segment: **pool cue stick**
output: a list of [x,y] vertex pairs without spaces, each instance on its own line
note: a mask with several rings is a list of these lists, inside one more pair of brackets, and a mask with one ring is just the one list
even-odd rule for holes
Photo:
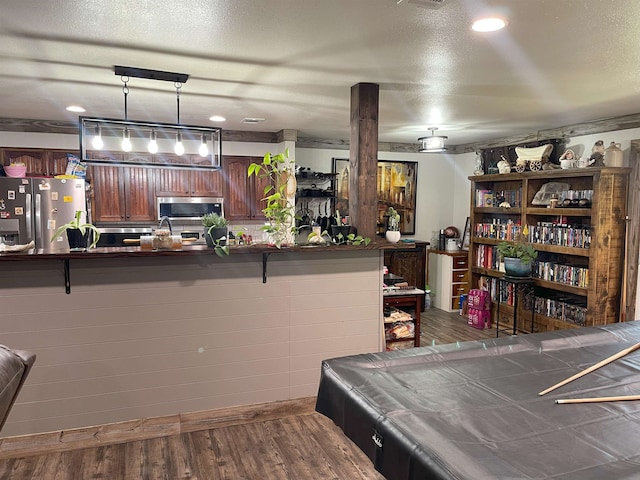
[[554,402],[557,404],[572,404],[593,403],[606,402],[625,401],[640,400],[640,395],[629,395],[627,396],[599,397],[583,398],[563,399],[559,399]]
[[638,343],[613,355],[590,367],[558,383],[540,392],[538,395],[542,396],[549,392],[566,384],[598,369],[630,353],[640,348],[640,343]]

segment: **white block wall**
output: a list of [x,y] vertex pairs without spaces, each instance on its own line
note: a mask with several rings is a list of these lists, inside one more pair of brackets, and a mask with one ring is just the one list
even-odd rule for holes
[[0,343],[37,353],[36,364],[1,434],[6,436],[44,432],[170,414],[316,395],[322,358],[382,350],[381,252],[364,250],[353,252],[276,253],[268,258],[266,285],[262,283],[262,255],[235,255],[222,259],[215,256],[136,258],[92,260],[71,260],[71,295],[65,295],[62,261],[0,262]]

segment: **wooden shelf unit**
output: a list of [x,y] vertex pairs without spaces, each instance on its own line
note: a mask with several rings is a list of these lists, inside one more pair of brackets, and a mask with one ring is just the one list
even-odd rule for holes
[[[397,309],[408,314],[407,320],[401,320],[400,323],[408,322],[413,323],[414,329],[414,335],[395,339],[385,339],[386,350],[393,350],[402,345],[406,348],[406,344],[411,342],[413,347],[420,347],[420,314],[423,308],[424,291],[417,289],[412,290],[407,290],[405,294],[402,291],[391,294],[383,294],[383,304],[385,308]],[[385,317],[385,330],[391,322],[387,321],[387,317]]]
[[[497,268],[494,247],[504,240],[510,240],[514,229],[492,227],[488,224],[513,222],[529,236],[534,226],[545,224],[545,228],[556,228],[555,232],[567,232],[562,239],[583,241],[580,247],[574,241],[572,246],[555,244],[544,235],[540,236],[540,243],[532,243],[538,254],[537,262],[545,262],[552,269],[555,262],[557,271],[567,272],[565,282],[539,278],[535,279],[536,300],[545,304],[545,314],[552,310],[574,312],[574,304],[581,311],[580,322],[587,326],[609,324],[619,321],[625,244],[626,203],[630,168],[593,168],[558,170],[492,175],[471,176],[470,234],[470,251],[471,288],[479,288],[491,278],[504,275]],[[592,191],[591,205],[584,207],[547,208],[532,204],[535,195],[543,185],[550,182],[568,183],[573,191]],[[521,203],[510,208],[488,207],[476,207],[476,201],[484,192],[516,192]],[[539,304],[535,316],[536,331],[542,331],[576,327],[578,324],[541,313]],[[575,273],[579,268],[588,270],[588,282],[586,286],[575,284],[584,280]],[[520,310],[531,309],[530,305],[520,304]],[[559,226],[576,228],[572,230],[558,230]],[[529,310],[519,318],[531,318]],[[494,300],[492,321],[496,321]]]

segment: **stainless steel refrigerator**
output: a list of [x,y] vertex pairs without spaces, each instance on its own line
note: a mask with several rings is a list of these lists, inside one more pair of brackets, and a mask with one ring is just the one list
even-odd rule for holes
[[[39,253],[52,253],[68,251],[68,243],[65,235],[60,236],[52,242],[51,238],[57,228],[73,219],[77,210],[87,212],[86,204],[85,183],[84,179],[26,178],[20,178],[0,177],[0,235],[0,239],[6,243],[24,245],[35,239],[35,247]],[[83,213],[82,222],[86,220]]]

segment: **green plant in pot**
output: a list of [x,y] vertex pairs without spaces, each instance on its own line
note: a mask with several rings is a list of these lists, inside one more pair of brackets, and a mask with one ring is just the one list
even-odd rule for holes
[[498,244],[497,249],[498,254],[504,259],[505,267],[505,275],[513,277],[527,277],[531,276],[532,264],[538,253],[531,244],[525,242],[520,238],[513,242],[502,242]]
[[202,216],[201,220],[204,227],[204,236],[208,246],[214,249],[214,252],[219,256],[229,255],[229,248],[227,244],[229,220],[214,212],[210,212]]
[[65,232],[69,245],[71,251],[83,251],[89,248],[94,248],[97,244],[100,237],[100,230],[92,224],[84,222],[82,218],[86,218],[86,212],[77,210],[73,219],[69,222],[57,228],[50,239],[52,243],[58,239]]
[[294,243],[294,237],[298,230],[294,223],[296,218],[294,201],[296,188],[295,175],[293,171],[293,162],[289,160],[289,151],[287,147],[284,152],[274,155],[270,153],[265,154],[261,163],[251,163],[248,168],[248,176],[253,176],[269,179],[268,185],[263,190],[265,206],[262,210],[266,217],[268,224],[260,228],[270,236],[270,242],[278,248],[282,246]]
[[400,214],[396,211],[394,207],[390,206],[387,211],[388,221],[387,230],[385,234],[385,238],[392,243],[397,243],[400,239],[401,234],[399,230],[400,226]]

